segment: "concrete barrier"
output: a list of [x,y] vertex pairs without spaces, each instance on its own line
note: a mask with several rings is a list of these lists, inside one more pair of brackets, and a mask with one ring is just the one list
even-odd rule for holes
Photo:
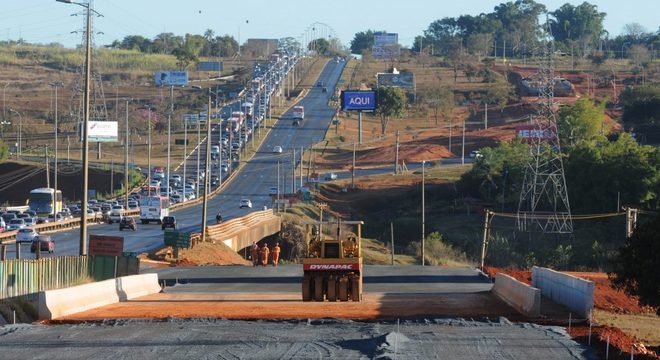
[[77,313],[102,306],[162,291],[158,283],[157,274],[144,274],[117,278],[61,289],[44,291],[39,293],[38,307],[39,319],[54,319],[71,314]]
[[491,291],[499,298],[528,318],[538,318],[540,315],[541,291],[524,283],[519,281],[512,277],[501,273],[496,274],[495,284]]
[[593,282],[547,268],[533,267],[532,272],[532,282],[533,286],[540,289],[542,295],[551,299],[555,302],[562,304],[578,315],[584,318],[588,317],[594,306],[594,292],[595,286]]

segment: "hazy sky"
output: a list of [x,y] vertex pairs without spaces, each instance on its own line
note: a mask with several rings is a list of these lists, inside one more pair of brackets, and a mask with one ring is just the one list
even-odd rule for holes
[[[211,29],[218,35],[229,34],[244,41],[248,38],[278,38],[290,36],[298,38],[311,23],[318,22],[329,25],[344,44],[348,44],[356,32],[371,29],[399,33],[399,41],[404,46],[410,46],[415,36],[421,34],[433,20],[465,14],[475,15],[492,11],[494,7],[505,1],[473,0],[450,1],[444,0],[413,0],[392,2],[385,0],[323,0],[285,0],[281,1],[253,0],[236,1],[212,0],[96,0],[93,7],[104,17],[94,19],[95,33],[97,45],[106,45],[127,35],[137,34],[152,38],[160,32],[203,34],[206,29]],[[82,33],[70,33],[82,29],[84,18],[70,16],[83,8],[79,6],[57,2],[53,0],[0,0],[0,39],[17,40],[20,36],[28,42],[41,43],[59,42],[70,48],[81,43]],[[590,0],[602,11],[607,13],[604,24],[612,36],[619,34],[626,23],[638,22],[649,31],[657,31],[659,26],[660,0]],[[542,1],[551,12],[567,2],[577,5],[583,1],[546,0]]]

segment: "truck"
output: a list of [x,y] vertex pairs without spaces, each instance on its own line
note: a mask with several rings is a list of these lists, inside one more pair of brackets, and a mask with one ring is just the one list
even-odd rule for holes
[[152,196],[143,197],[140,203],[140,220],[142,224],[147,224],[153,221],[161,225],[162,220],[165,216],[169,216],[169,207],[170,203],[168,197],[158,196]]
[[[339,220],[335,222],[323,221],[305,222],[305,239],[307,247],[303,260],[302,301],[350,301],[358,302],[362,300],[363,279],[362,268],[361,237],[361,228],[364,221],[343,221]],[[357,233],[342,230],[347,226],[357,226]],[[323,233],[323,225],[328,226],[333,235],[329,236]]]
[[300,125],[300,124],[304,119],[304,106],[294,106],[292,110],[293,116],[292,114],[293,121],[293,125]]

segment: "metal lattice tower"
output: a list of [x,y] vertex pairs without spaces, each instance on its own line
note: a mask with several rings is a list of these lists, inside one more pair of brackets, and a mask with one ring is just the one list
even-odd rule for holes
[[539,231],[545,234],[572,234],[573,226],[563,164],[557,124],[557,105],[554,100],[554,91],[555,79],[553,59],[554,47],[551,33],[548,28],[545,47],[543,45],[543,54],[536,78],[539,90],[539,110],[537,116],[533,117],[534,131],[535,135],[530,138],[530,150],[532,157],[526,168],[523,184],[521,190],[518,210],[517,223],[519,231]]
[[[109,120],[103,86],[102,77],[98,70],[99,69],[97,52],[93,51],[91,60],[92,66],[92,82],[90,85],[90,121],[104,121]],[[84,61],[78,69],[74,83],[70,100],[70,113],[76,120],[77,127],[81,125],[83,117],[83,102],[85,65]],[[81,49],[85,50],[85,30],[82,30],[82,44]],[[94,34],[92,33],[91,37],[92,45],[94,49]],[[93,1],[89,0],[91,7]],[[98,155],[100,158],[100,150]]]

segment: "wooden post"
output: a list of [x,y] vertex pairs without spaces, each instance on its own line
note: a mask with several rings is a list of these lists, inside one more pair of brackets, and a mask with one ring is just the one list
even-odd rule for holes
[[7,248],[6,244],[2,244],[0,250],[0,261],[5,261],[6,259]]
[[480,267],[483,272],[485,260],[487,248],[488,239],[490,235],[490,223],[492,219],[493,212],[489,210],[485,210],[485,215],[484,229],[483,233],[482,246]]
[[399,141],[400,132],[401,131],[397,130],[396,137],[395,157],[395,163],[394,174],[398,174],[399,172],[398,167],[399,169],[399,146],[400,148]]
[[390,223],[391,241],[391,264],[393,267],[394,263],[394,235],[393,222]]
[[16,259],[20,259],[20,254],[21,256],[20,249],[20,243],[16,242],[15,247],[16,245]]

